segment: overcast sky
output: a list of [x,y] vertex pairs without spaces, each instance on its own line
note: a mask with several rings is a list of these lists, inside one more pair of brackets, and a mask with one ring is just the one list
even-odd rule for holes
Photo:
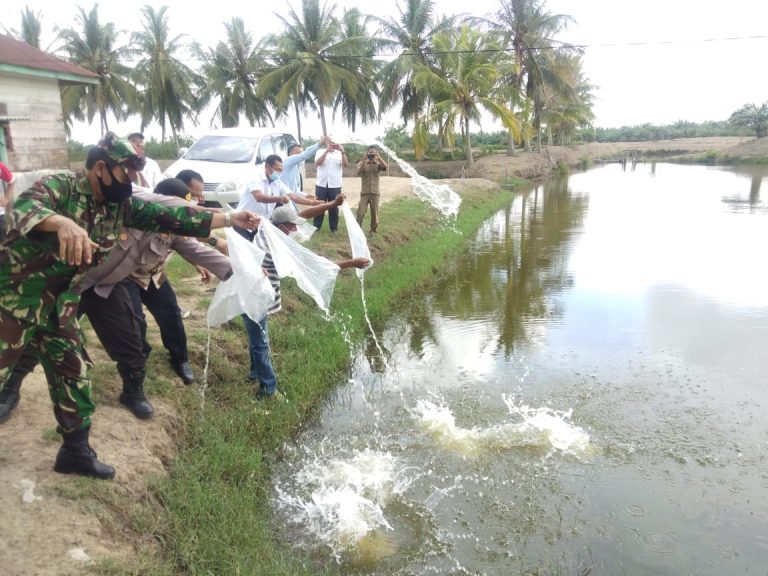
[[[550,12],[570,15],[574,20],[560,38],[585,47],[584,64],[586,76],[595,87],[595,126],[608,127],[645,123],[664,124],[684,120],[696,122],[727,119],[731,113],[746,103],[759,104],[768,101],[768,79],[765,72],[765,57],[768,52],[768,0],[731,0],[727,2],[703,2],[699,0],[548,0],[545,5]],[[224,36],[224,22],[239,15],[255,38],[281,30],[281,24],[264,3],[245,3],[240,0],[221,0],[203,4],[177,0],[161,0],[156,6],[167,5],[172,34],[187,34],[210,47]],[[44,45],[53,39],[53,26],[74,26],[78,5],[90,10],[94,3],[65,0],[42,0],[34,1],[4,0],[3,26],[19,29],[22,10],[26,4],[42,14]],[[139,3],[102,2],[99,6],[101,22],[115,22],[118,29],[137,30],[140,25]],[[499,0],[435,0],[438,14],[471,13],[485,17],[499,6]],[[93,126],[77,126],[73,134],[75,139],[88,143],[98,138],[98,118]],[[371,3],[371,12],[379,16],[396,15],[395,0]],[[386,126],[398,120],[394,117],[382,121],[382,126],[362,127],[357,134],[368,139],[382,134]],[[318,138],[320,134],[319,121],[309,120],[303,124],[303,135]],[[351,0],[337,0],[337,7],[356,6],[365,12],[367,6]],[[200,126],[187,128],[195,136],[206,129],[209,118],[204,117]],[[300,1],[266,4],[272,6],[300,8]],[[348,130],[339,123],[328,129],[333,134],[345,134]],[[122,128],[127,131],[139,128],[137,119]],[[481,128],[486,131],[499,129],[487,120]],[[148,135],[159,134],[159,128],[150,128]]]

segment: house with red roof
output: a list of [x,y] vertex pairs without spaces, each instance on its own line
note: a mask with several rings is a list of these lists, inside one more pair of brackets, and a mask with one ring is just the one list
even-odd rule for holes
[[98,84],[99,78],[97,74],[6,35],[0,34],[0,160],[7,164],[16,175],[56,169],[69,169],[65,125],[62,111],[61,88],[71,84]]

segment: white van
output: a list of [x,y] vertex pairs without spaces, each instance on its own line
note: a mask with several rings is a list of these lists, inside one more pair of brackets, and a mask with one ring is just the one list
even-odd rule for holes
[[212,131],[202,136],[175,162],[165,170],[165,177],[175,177],[181,170],[190,169],[200,173],[204,180],[204,193],[206,202],[213,206],[223,206],[227,204],[234,207],[239,201],[248,181],[256,175],[267,156],[275,153],[285,159],[288,147],[297,142],[295,138],[285,130],[278,128],[228,128]]

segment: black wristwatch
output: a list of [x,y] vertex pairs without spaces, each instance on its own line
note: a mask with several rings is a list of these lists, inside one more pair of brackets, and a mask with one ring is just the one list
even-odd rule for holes
[[217,247],[217,245],[218,241],[216,237],[211,236],[207,241],[209,245],[210,245],[213,247]]

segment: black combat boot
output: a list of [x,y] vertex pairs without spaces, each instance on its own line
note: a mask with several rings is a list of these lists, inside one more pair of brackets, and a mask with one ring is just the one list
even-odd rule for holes
[[12,412],[20,400],[19,392],[22,380],[25,374],[19,374],[12,372],[6,381],[5,386],[0,392],[0,424],[8,420]]
[[115,468],[98,461],[96,453],[90,446],[88,440],[90,427],[63,434],[63,443],[57,455],[54,467],[55,471],[64,474],[74,474],[103,479],[112,479],[115,474]]
[[154,409],[144,394],[143,387],[146,372],[143,370],[137,370],[121,372],[123,383],[123,390],[120,396],[119,401],[127,407],[137,418],[144,419],[150,418],[154,414]]

